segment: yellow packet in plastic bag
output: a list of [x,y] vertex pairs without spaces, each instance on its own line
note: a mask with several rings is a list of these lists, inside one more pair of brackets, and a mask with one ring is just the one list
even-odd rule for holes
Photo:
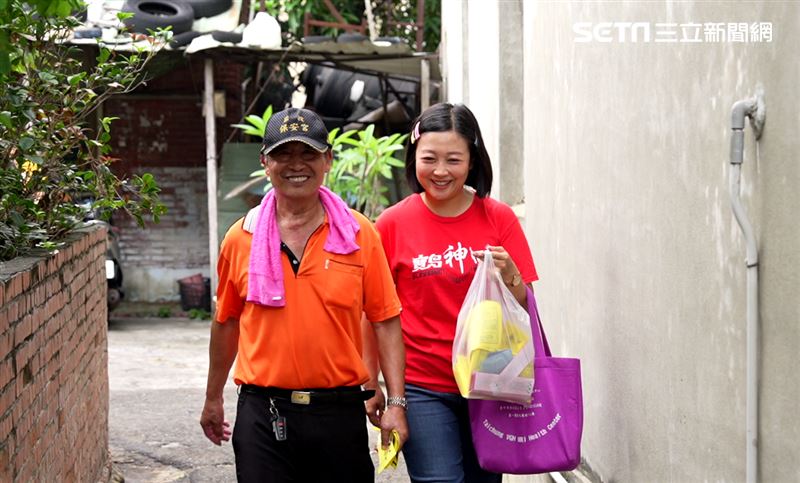
[[482,300],[470,310],[466,323],[469,328],[467,343],[468,352],[479,350],[490,352],[501,350],[505,344],[503,328],[503,317],[501,305],[497,302],[492,300]]

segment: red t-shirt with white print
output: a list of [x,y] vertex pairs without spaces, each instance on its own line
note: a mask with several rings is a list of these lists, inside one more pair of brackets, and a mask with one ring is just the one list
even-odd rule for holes
[[473,251],[484,249],[486,245],[502,246],[508,251],[521,274],[524,284],[538,279],[530,249],[520,223],[508,205],[490,198],[475,197],[471,206],[461,215],[454,217],[443,217],[435,214],[427,208],[419,194],[413,194],[382,213],[376,222],[402,305],[401,321],[406,349],[406,382],[439,392],[459,393],[452,371],[452,347],[458,314],[474,275],[477,262],[472,255]]

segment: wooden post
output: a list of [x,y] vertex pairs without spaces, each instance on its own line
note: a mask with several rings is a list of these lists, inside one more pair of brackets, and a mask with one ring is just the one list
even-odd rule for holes
[[[209,257],[212,301],[218,282],[216,267],[219,251],[217,208],[217,161],[216,132],[214,102],[214,84],[213,63],[212,59],[206,59],[204,67],[204,84],[203,111],[205,119],[206,142],[207,191],[208,203]],[[216,304],[212,302],[212,313],[216,309]]]
[[418,0],[417,5],[416,35],[416,50],[419,52],[423,51],[424,31],[424,24],[425,2],[424,0]]
[[420,112],[424,111],[430,104],[430,60],[424,57],[420,62]]

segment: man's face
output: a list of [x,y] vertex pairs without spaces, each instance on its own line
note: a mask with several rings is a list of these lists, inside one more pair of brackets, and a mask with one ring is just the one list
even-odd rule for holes
[[323,182],[325,174],[330,170],[332,162],[332,154],[330,150],[321,153],[303,142],[293,141],[279,146],[262,158],[262,162],[273,186],[277,194],[283,197],[301,200],[314,198]]

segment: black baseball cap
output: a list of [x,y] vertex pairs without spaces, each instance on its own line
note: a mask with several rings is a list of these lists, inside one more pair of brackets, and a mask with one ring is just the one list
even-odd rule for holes
[[269,119],[265,132],[261,153],[267,155],[277,147],[288,142],[295,141],[303,142],[320,152],[324,152],[331,147],[328,141],[328,131],[322,119],[315,113],[307,109],[295,108],[288,108],[275,114]]

